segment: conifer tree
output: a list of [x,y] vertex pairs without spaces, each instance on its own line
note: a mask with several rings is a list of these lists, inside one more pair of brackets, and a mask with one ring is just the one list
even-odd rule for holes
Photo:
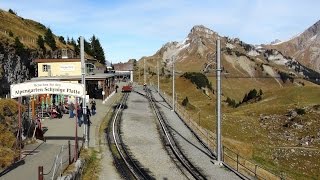
[[45,39],[44,37],[45,42],[49,45],[49,48],[50,46],[52,50],[56,50],[57,48],[54,36],[50,28],[48,28],[45,34]]
[[103,64],[107,63],[105,61],[105,57],[103,48],[101,46],[99,39],[94,36],[96,35],[93,35],[91,39],[90,38],[91,44],[92,56],[96,59],[101,63]]
[[40,48],[45,51],[45,43],[43,37],[40,35],[39,34],[37,41],[37,43],[39,47]]
[[17,37],[16,36],[14,45],[16,50],[16,51],[18,55],[22,55],[25,51],[25,48],[23,44],[21,43],[19,38]]

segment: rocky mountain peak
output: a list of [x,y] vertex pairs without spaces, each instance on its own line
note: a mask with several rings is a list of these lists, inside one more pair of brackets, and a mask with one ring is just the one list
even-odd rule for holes
[[276,39],[269,44],[274,45],[281,43],[282,41],[278,39]]
[[319,34],[320,34],[320,20],[318,21],[306,30],[304,33],[307,33],[311,35],[312,36]]
[[218,34],[212,30],[202,25],[197,25],[193,27],[188,35],[188,38],[191,39],[199,37],[203,37],[208,38],[218,36]]

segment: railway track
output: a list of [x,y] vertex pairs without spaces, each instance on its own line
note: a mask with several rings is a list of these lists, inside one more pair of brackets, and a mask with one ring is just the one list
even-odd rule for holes
[[122,143],[120,127],[121,119],[121,115],[122,111],[126,108],[126,102],[129,95],[129,93],[124,93],[123,97],[121,98],[120,103],[116,106],[112,121],[109,122],[108,131],[107,137],[110,149],[113,155],[117,169],[119,170],[122,176],[126,179],[155,179],[149,175],[146,171],[146,170],[141,167],[130,155],[123,142]]
[[190,174],[193,177],[200,180],[207,179],[188,159],[181,151],[175,142],[169,130],[168,129],[165,119],[165,118],[160,111],[155,102],[155,100],[150,91],[151,90],[147,88],[146,91],[146,95],[157,118],[160,124],[162,130],[164,134],[166,141],[173,153],[177,159]]

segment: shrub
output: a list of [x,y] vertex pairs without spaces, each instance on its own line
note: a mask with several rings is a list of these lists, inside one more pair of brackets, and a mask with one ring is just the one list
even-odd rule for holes
[[187,105],[189,102],[188,97],[185,97],[185,99],[183,99],[182,104],[182,106],[187,106]]
[[8,12],[14,15],[17,15],[17,12],[16,12],[11,9],[9,9]]
[[212,85],[210,86],[209,80],[207,78],[204,74],[196,72],[187,72],[182,75],[182,77],[183,77],[190,80],[192,83],[196,85],[198,89],[201,89],[202,87],[206,87],[210,89],[212,89]]
[[300,108],[296,108],[295,111],[296,111],[298,115],[304,115],[306,113],[305,109]]
[[13,33],[10,29],[9,34],[9,36],[12,37],[15,35]]

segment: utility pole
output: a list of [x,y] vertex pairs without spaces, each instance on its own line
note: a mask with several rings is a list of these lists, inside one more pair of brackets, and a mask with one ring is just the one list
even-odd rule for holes
[[216,49],[217,47],[217,59],[216,57],[217,63],[216,72],[217,82],[216,80],[217,86],[217,107],[216,112],[217,116],[216,125],[216,138],[217,150],[216,148],[217,154],[217,163],[220,164],[221,164],[221,126],[221,79],[220,74],[221,76],[220,58],[220,38],[218,37],[217,41],[216,45],[217,43]]
[[145,63],[145,58],[144,60],[144,84],[146,84],[146,76]]
[[172,81],[173,83],[172,88],[173,86],[172,91],[172,111],[175,111],[175,58],[176,57],[172,56],[172,73],[173,81]]
[[157,68],[158,82],[158,93],[160,93],[159,79],[159,73],[160,69],[159,65],[159,61],[157,61]]
[[82,78],[83,90],[83,98],[82,102],[83,110],[83,121],[85,122],[84,124],[84,128],[85,144],[85,148],[87,148],[89,147],[89,143],[88,124],[86,117],[87,112],[86,103],[86,81],[85,83],[86,67],[84,57],[84,39],[81,35],[80,38],[80,47],[81,65]]

